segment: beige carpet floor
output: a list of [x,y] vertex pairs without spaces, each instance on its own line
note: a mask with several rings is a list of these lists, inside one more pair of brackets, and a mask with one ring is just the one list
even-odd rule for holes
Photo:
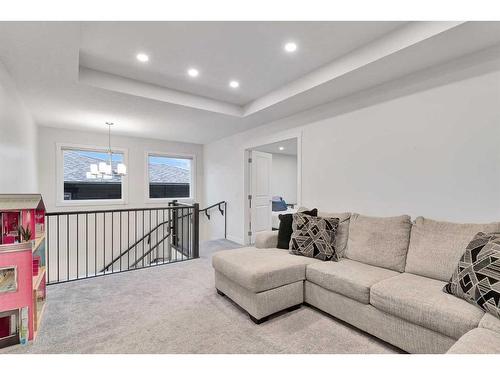
[[200,259],[52,286],[48,290],[48,301],[38,338],[27,346],[17,346],[0,349],[0,353],[319,353],[400,353],[396,348],[310,307],[302,307],[295,311],[279,315],[260,325],[256,325],[250,321],[246,313],[228,299],[220,296],[215,291],[211,255],[215,251],[221,251],[238,246],[228,240],[202,242]]

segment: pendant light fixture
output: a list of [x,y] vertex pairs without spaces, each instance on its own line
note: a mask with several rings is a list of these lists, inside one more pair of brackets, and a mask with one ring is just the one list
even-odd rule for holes
[[111,136],[111,126],[115,124],[111,122],[105,122],[108,127],[108,156],[109,158],[108,162],[103,161],[96,164],[90,164],[90,170],[86,174],[87,179],[111,179],[115,176],[127,176],[127,166],[123,163],[118,163],[114,171],[112,161]]

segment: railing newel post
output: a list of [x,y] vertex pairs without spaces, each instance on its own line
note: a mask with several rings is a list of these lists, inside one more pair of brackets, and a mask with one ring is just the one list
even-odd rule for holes
[[193,206],[193,234],[192,238],[193,242],[193,258],[199,258],[199,203],[194,203]]

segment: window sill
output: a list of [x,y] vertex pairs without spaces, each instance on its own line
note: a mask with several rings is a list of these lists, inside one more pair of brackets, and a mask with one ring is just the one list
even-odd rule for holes
[[190,198],[192,197],[188,198],[147,198],[145,199],[145,203],[167,203],[175,201],[185,203],[192,203],[195,201],[194,198]]
[[78,207],[99,206],[104,206],[121,205],[125,205],[128,203],[123,199],[118,200],[110,199],[105,200],[78,200],[62,201],[58,201],[56,204],[57,207]]

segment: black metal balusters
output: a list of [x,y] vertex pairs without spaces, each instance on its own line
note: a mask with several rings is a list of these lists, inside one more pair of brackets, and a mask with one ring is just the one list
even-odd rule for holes
[[[172,201],[167,207],[108,210],[52,212],[46,214],[47,258],[47,266],[48,284],[54,284],[99,276],[198,258],[199,254],[200,213],[204,213],[210,220],[209,210],[217,207],[224,218],[224,232],[226,236],[227,220],[227,203],[224,201],[200,210],[198,202],[191,205]],[[85,256],[80,256],[80,246],[85,252]],[[142,220],[142,226],[137,223]],[[149,220],[145,217],[149,214]],[[149,227],[145,223],[149,221]]]

